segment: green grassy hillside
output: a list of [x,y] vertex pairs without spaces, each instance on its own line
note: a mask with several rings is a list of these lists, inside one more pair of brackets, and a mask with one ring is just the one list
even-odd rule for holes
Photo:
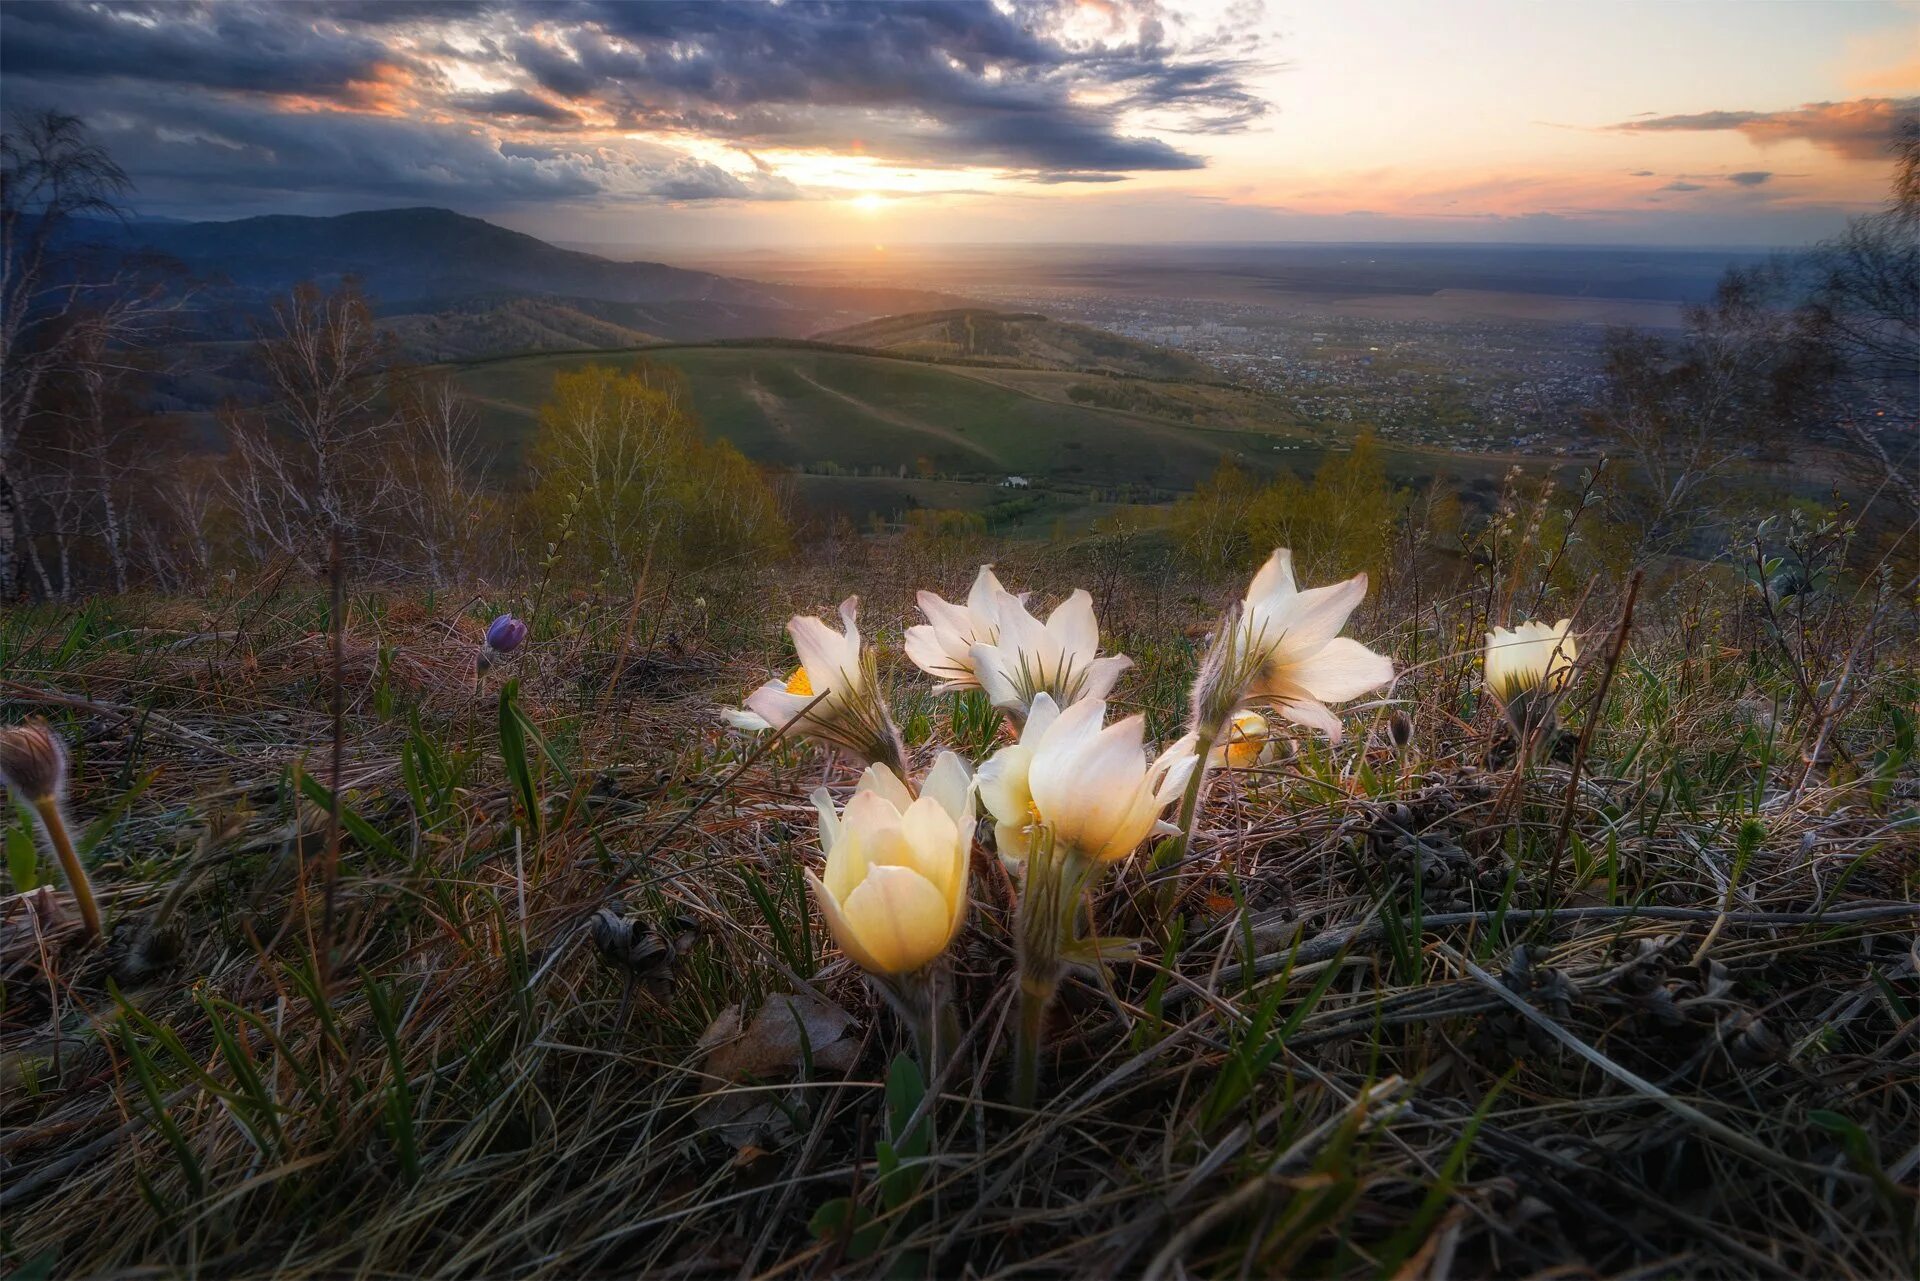
[[1218,377],[1204,363],[1181,352],[1130,339],[1089,326],[1054,320],[1038,314],[997,312],[981,309],[953,309],[888,316],[816,335],[817,339],[936,359],[983,360],[1052,369],[1109,371],[1161,379],[1208,380]]
[[[1271,466],[1271,442],[1249,434],[1201,430],[1146,416],[1049,400],[938,365],[793,347],[665,347],[644,352],[644,360],[683,372],[691,389],[695,410],[711,434],[729,439],[752,458],[790,468],[935,472],[954,477],[998,479],[1010,474],[1111,487],[1128,485],[1165,492],[1188,489],[1230,454]],[[534,356],[465,366],[456,372],[462,387],[479,402],[488,439],[510,455],[532,430],[556,372],[594,362],[621,364],[639,357],[603,354]]]
[[[450,366],[481,414],[483,435],[502,472],[512,472],[558,372],[596,362],[621,367],[639,360],[678,370],[687,380],[694,410],[709,434],[730,440],[751,458],[794,473],[793,492],[814,512],[893,519],[914,506],[981,511],[1001,533],[1082,525],[1115,501],[1155,503],[1189,490],[1228,457],[1257,474],[1289,469],[1307,476],[1350,438],[1351,428],[1299,424],[1270,409],[1256,393],[1211,385],[1107,378],[1072,371],[982,368],[782,343],[664,346],[632,351],[531,355]],[[1419,486],[1438,473],[1450,476],[1473,491],[1492,487],[1513,458],[1386,446],[1381,451],[1390,474],[1398,483]],[[1184,417],[1143,412],[1118,394],[1090,404],[1078,393],[1092,376],[1104,390],[1149,392],[1138,403],[1150,408],[1168,399]],[[1008,475],[1027,477],[1034,487],[1018,492],[1001,485]]]

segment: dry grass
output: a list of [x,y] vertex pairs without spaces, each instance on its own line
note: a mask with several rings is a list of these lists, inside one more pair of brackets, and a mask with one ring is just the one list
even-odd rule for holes
[[[810,749],[779,747],[757,759],[711,715],[775,666],[778,619],[861,585],[909,741],[982,744],[990,719],[930,694],[897,654],[914,585],[959,589],[971,568],[859,545],[830,552],[798,583],[673,584],[642,603],[547,591],[531,650],[474,694],[470,657],[488,601],[352,593],[338,676],[346,696],[339,828],[329,813],[332,668],[326,591],[277,585],[214,601],[131,601],[14,613],[0,623],[0,714],[49,713],[76,744],[75,818],[104,821],[89,855],[114,932],[106,948],[80,949],[60,893],[0,897],[0,1146],[5,1266],[19,1275],[711,1275],[859,1274],[1912,1276],[1920,1262],[1920,979],[1914,618],[1844,598],[1846,643],[1875,620],[1822,736],[1793,690],[1831,654],[1781,649],[1734,586],[1683,581],[1645,599],[1603,708],[1598,661],[1565,710],[1595,732],[1577,779],[1566,754],[1516,775],[1472,686],[1478,599],[1396,587],[1353,630],[1401,657],[1414,745],[1397,755],[1375,706],[1336,750],[1302,739],[1282,765],[1213,779],[1192,862],[1175,872],[1180,928],[1148,961],[1069,983],[1054,1017],[1040,1109],[1007,1105],[1011,883],[979,852],[975,913],[954,960],[962,1046],[920,1113],[932,1137],[902,1175],[876,1155],[916,1127],[889,1112],[884,1081],[907,1036],[811,923],[797,868],[815,854],[807,794],[824,770]],[[1171,732],[1212,593],[1148,568],[1098,586],[1104,621],[1140,664],[1121,691]],[[807,995],[806,1037],[750,1033],[717,1059],[702,1035],[736,1005],[747,1022],[779,993]],[[1097,904],[1111,930],[1149,931],[1155,886],[1138,860]],[[502,678],[538,734],[516,779],[500,734]],[[1058,595],[1086,565],[1003,565],[1008,580]],[[1579,614],[1598,656],[1621,602],[1594,592]],[[594,912],[609,903],[628,919],[614,953],[595,945]],[[329,933],[325,879],[337,841],[339,887]],[[834,1220],[836,1198],[875,1218]]]

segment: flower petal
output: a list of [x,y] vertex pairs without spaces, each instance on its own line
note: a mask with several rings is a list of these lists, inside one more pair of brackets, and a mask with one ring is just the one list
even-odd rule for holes
[[1275,550],[1251,580],[1245,599],[1249,612],[1260,607],[1276,608],[1286,598],[1298,591],[1292,567],[1292,552],[1285,547]]
[[999,823],[1023,826],[1031,822],[1031,798],[1029,772],[1035,748],[1027,743],[1015,743],[1002,748],[981,766],[978,775],[978,791],[981,802]]
[[1076,589],[1049,617],[1045,626],[1056,653],[1071,666],[1072,673],[1083,673],[1090,665],[1098,649],[1098,626],[1090,593],[1083,589]]
[[906,867],[876,864],[839,907],[856,946],[866,952],[876,973],[901,974],[917,970],[942,954],[954,933],[949,903],[939,890],[917,871]]
[[1086,668],[1086,679],[1079,692],[1079,699],[1086,700],[1106,701],[1121,675],[1133,665],[1132,659],[1124,655],[1112,655],[1096,659]]
[[866,767],[856,785],[856,793],[870,793],[880,796],[892,805],[897,814],[902,814],[913,802],[913,796],[903,781],[886,765],[877,763]]
[[1025,703],[1007,668],[1008,655],[997,646],[981,643],[971,647],[970,655],[977,680],[995,708],[1025,712]]
[[965,864],[960,845],[960,833],[951,816],[933,798],[923,797],[908,808],[902,819],[902,829],[914,860],[913,865],[938,889],[948,903],[965,892]]
[[1298,699],[1279,704],[1278,709],[1284,718],[1300,725],[1321,730],[1327,734],[1331,742],[1337,744],[1342,738],[1343,728],[1339,719],[1325,705],[1310,699]]
[[965,761],[953,751],[942,751],[922,782],[920,790],[921,796],[933,798],[958,826],[973,820],[975,813],[972,776]]
[[876,959],[862,944],[857,934],[826,887],[810,870],[802,869],[830,932],[843,951],[861,968],[870,972],[882,972]]
[[1279,655],[1291,657],[1315,652],[1338,634],[1351,614],[1364,599],[1367,588],[1367,577],[1364,573],[1339,583],[1294,593],[1277,609],[1250,610],[1261,643],[1276,645]]
[[1294,666],[1293,683],[1317,700],[1326,703],[1342,702],[1359,696],[1389,683],[1393,678],[1393,664],[1388,657],[1371,651],[1356,640],[1336,636],[1317,653],[1301,660]]
[[961,645],[957,650],[946,643],[950,639],[958,640],[953,634],[926,624],[907,627],[904,638],[904,648],[908,658],[923,671],[944,681],[976,683],[966,645]]

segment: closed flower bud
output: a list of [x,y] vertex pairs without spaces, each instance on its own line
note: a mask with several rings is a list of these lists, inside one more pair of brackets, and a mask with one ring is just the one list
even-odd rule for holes
[[510,614],[502,614],[494,619],[488,627],[486,635],[486,647],[495,655],[504,655],[512,653],[524,643],[528,634],[528,625]]
[[23,799],[31,803],[58,798],[64,787],[66,768],[66,753],[61,740],[44,721],[35,719],[19,726],[0,728],[0,778]]
[[1404,752],[1411,744],[1414,728],[1412,718],[1403,710],[1395,708],[1388,720],[1388,730],[1389,738],[1396,750]]
[[974,783],[964,762],[952,752],[942,752],[915,799],[898,776],[883,763],[870,766],[847,805],[837,812],[826,788],[814,792],[826,862],[823,877],[805,873],[825,920],[843,951],[869,973],[887,979],[918,972],[941,956],[960,929],[969,903],[968,874],[974,823]]

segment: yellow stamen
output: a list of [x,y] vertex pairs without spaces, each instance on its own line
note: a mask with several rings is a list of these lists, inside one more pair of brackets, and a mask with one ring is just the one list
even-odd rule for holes
[[785,685],[786,693],[806,697],[812,696],[815,692],[805,668],[803,666],[795,669],[788,679]]

